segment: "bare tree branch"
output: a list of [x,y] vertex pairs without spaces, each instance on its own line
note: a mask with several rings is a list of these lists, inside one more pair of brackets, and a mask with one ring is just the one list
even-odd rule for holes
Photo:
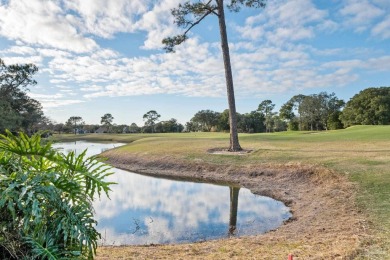
[[[178,45],[188,39],[187,34],[191,29],[197,25],[210,14],[213,14],[219,17],[219,14],[215,11],[217,10],[217,6],[211,4],[213,0],[209,0],[206,4],[201,2],[191,4],[189,1],[183,4],[179,4],[178,8],[172,9],[171,13],[175,18],[175,23],[180,27],[188,28],[182,34],[171,37],[164,38],[162,42],[165,46],[164,49],[168,52],[174,52],[174,47]],[[196,19],[196,21],[192,21],[192,19],[186,17],[189,15],[193,15]]]

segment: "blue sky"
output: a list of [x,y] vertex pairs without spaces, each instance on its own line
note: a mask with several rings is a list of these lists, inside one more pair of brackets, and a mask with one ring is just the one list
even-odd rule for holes
[[[143,125],[142,115],[153,109],[161,114],[161,120],[177,119],[184,124],[199,110],[209,109],[221,112],[227,108],[226,90],[217,19],[213,17],[207,18],[191,32],[189,40],[177,48],[175,53],[165,53],[160,42],[165,37],[177,34],[182,30],[174,25],[170,10],[185,1],[176,0],[0,0],[0,56],[7,64],[33,62],[39,67],[39,73],[35,77],[39,84],[30,88],[30,96],[40,101],[47,116],[57,122],[64,122],[71,116],[82,116],[86,123],[100,123],[101,116],[110,112],[114,117],[114,123]],[[255,110],[260,102],[266,99],[272,100],[278,108],[295,94],[315,94],[322,91],[335,92],[338,97],[347,101],[361,90],[369,87],[390,86],[390,0],[269,0],[265,9],[244,9],[239,13],[226,13],[234,78],[237,112],[244,113]]]

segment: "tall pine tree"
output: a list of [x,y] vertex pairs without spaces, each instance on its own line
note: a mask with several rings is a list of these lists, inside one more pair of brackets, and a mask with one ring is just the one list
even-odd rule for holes
[[[236,109],[234,91],[233,80],[228,42],[225,19],[224,4],[224,0],[210,0],[206,1],[197,1],[195,2],[189,1],[183,4],[179,4],[178,8],[172,9],[172,14],[175,19],[175,23],[180,27],[186,28],[183,34],[163,39],[163,43],[167,52],[174,52],[174,46],[181,44],[188,38],[187,33],[209,15],[214,15],[218,17],[224,66],[229,110],[230,138],[230,144],[229,151],[238,151],[242,150],[238,139],[237,124]],[[257,8],[264,8],[265,6],[266,0],[230,0],[226,7],[233,12],[239,12],[242,6]]]

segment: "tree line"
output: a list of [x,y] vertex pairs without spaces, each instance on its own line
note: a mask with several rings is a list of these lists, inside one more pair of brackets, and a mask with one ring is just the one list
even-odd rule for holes
[[[390,125],[390,87],[380,87],[378,88],[368,88],[361,91],[355,95],[347,102],[337,97],[335,93],[321,92],[317,94],[307,95],[300,94],[292,97],[280,107],[279,111],[274,111],[275,105],[271,100],[265,100],[259,103],[257,109],[248,113],[242,114],[237,113],[237,127],[239,132],[246,133],[273,132],[284,131],[288,130],[295,131],[308,131],[333,130],[345,128],[354,125]],[[186,130],[191,131],[229,131],[228,116],[228,110],[221,112],[217,112],[209,110],[201,110],[194,115],[189,122],[186,123]]]
[[[48,130],[59,133],[128,133],[161,133],[191,131],[230,131],[229,109],[219,112],[208,110],[200,110],[184,125],[180,124],[175,118],[159,122],[161,116],[156,110],[150,110],[143,115],[144,125],[139,127],[135,122],[129,125],[121,124],[115,124],[113,114],[107,113],[102,116],[100,124],[86,124],[81,116],[72,116],[64,123],[55,123],[49,120],[44,114],[40,102],[28,96],[28,88],[37,84],[33,77],[38,70],[34,64],[12,65],[7,66],[0,58],[0,133],[4,133],[6,128],[14,132],[21,131],[31,134],[41,130]],[[261,101],[255,110],[245,114],[236,113],[237,127],[238,132],[247,133],[272,132],[291,130],[328,130],[339,129],[355,125],[390,125],[390,87],[380,87],[378,88],[367,88],[355,95],[347,102],[337,97],[335,93],[322,92],[310,95],[295,95],[282,105],[279,110],[275,112],[275,104],[270,100]]]
[[33,75],[39,70],[34,64],[27,64],[19,65],[19,64],[7,66],[1,58],[0,61],[0,133],[5,131],[6,128],[15,131],[24,131],[28,133],[32,133],[43,124],[47,123],[47,119],[43,114],[41,103],[27,95],[28,87],[36,85],[38,83],[33,79]]
[[101,124],[86,124],[81,116],[72,116],[64,123],[50,124],[46,126],[46,130],[50,130],[59,134],[64,133],[84,134],[87,133],[114,133],[118,134],[123,133],[160,133],[181,132],[184,130],[184,126],[182,124],[178,123],[177,119],[171,118],[173,119],[158,122],[161,115],[154,110],[151,110],[144,114],[143,119],[145,122],[143,126],[139,126],[135,123],[131,123],[130,125],[122,124],[115,124],[113,115],[109,113],[104,114],[101,118]]

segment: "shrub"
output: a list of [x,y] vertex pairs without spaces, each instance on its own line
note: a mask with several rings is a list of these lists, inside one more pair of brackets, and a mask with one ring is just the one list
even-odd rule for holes
[[0,259],[85,259],[92,258],[96,252],[97,244],[100,235],[95,228],[97,224],[93,217],[92,200],[103,192],[108,196],[109,187],[112,183],[104,181],[105,177],[112,174],[109,166],[98,162],[95,157],[86,158],[86,151],[77,156],[73,151],[66,155],[53,149],[50,143],[41,144],[40,134],[29,137],[23,133],[12,135],[8,130],[6,135],[0,135]]

